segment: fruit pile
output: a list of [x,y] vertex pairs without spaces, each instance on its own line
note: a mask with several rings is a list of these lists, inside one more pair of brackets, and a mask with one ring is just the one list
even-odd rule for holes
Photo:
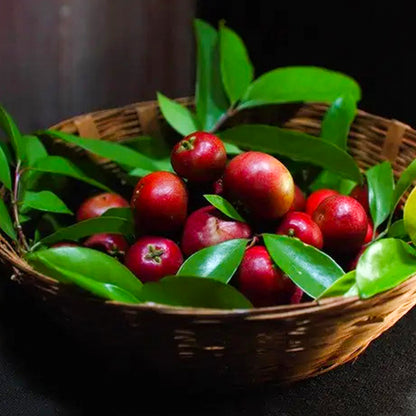
[[[224,144],[217,136],[204,132],[195,132],[180,140],[174,147],[171,154],[171,163],[176,173],[162,171],[150,173],[139,180],[133,192],[130,203],[117,194],[105,193],[94,196],[83,202],[77,211],[76,220],[82,221],[101,216],[106,210],[131,206],[135,219],[137,240],[130,247],[125,237],[119,234],[103,233],[90,236],[83,242],[84,246],[105,252],[120,259],[135,275],[141,282],[157,281],[166,276],[176,274],[186,258],[203,249],[233,239],[251,239],[242,261],[231,282],[256,306],[268,306],[301,302],[303,291],[275,264],[262,241],[261,233],[269,232],[296,238],[309,245],[325,251],[352,270],[356,265],[360,254],[373,237],[373,229],[369,215],[368,192],[366,186],[356,186],[348,197],[330,189],[323,189],[313,192],[307,199],[301,189],[295,185],[289,170],[276,158],[265,153],[253,151],[244,152],[228,161]],[[232,205],[246,222],[229,217],[212,205],[201,206],[204,202],[203,193],[206,189],[221,196]],[[68,242],[54,243],[54,247],[77,244]]]

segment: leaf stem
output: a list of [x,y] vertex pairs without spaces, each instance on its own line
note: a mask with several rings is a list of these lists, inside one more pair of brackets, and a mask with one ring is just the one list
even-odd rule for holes
[[210,133],[214,133],[230,118],[235,115],[238,111],[238,109],[234,107],[236,106],[231,106],[217,121],[214,125],[209,131]]
[[15,171],[14,180],[14,184],[13,193],[11,196],[11,201],[14,220],[16,229],[19,237],[19,242],[22,246],[18,245],[19,251],[25,250],[26,252],[29,248],[28,244],[21,225],[19,218],[18,206],[19,202],[19,189],[21,177],[23,172],[20,168],[22,163],[18,160]]

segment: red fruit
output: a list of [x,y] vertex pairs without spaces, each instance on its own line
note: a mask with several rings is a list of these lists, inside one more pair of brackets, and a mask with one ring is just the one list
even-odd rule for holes
[[368,223],[367,230],[364,241],[364,244],[370,243],[373,237],[373,226],[372,222],[368,219]]
[[286,214],[294,201],[294,185],[292,177],[290,173],[284,165],[277,159],[265,153],[249,151],[241,154],[232,159],[226,168],[223,181],[224,187],[224,193],[227,198],[243,208],[247,215],[251,216],[258,220],[274,220]]
[[290,304],[292,296],[294,303],[299,303],[300,299],[299,292],[296,285],[273,263],[265,247],[261,246],[255,246],[246,250],[243,260],[237,272],[237,281],[239,289],[256,307],[270,306],[282,304]]
[[83,245],[87,247],[101,251],[113,256],[120,258],[123,258],[129,247],[128,243],[122,235],[116,234],[101,233],[91,236],[85,241]]
[[166,276],[176,274],[183,262],[183,256],[178,246],[171,240],[166,238],[153,236],[146,236],[141,238],[134,244],[130,248],[125,258],[125,264],[136,276],[141,282],[157,281]]
[[368,225],[367,215],[359,202],[349,196],[337,195],[325,199],[314,212],[312,219],[317,223],[321,230],[323,235],[325,248],[332,252],[344,253],[353,252],[363,245],[367,231]]
[[78,210],[76,214],[77,221],[81,221],[101,216],[104,212],[111,208],[116,208],[129,207],[129,204],[124,198],[117,194],[111,193],[103,193],[89,198],[82,203]]
[[353,189],[350,194],[350,196],[358,201],[363,207],[367,214],[371,213],[370,212],[369,206],[368,189],[367,185],[358,185],[353,188]]
[[185,255],[188,256],[201,249],[229,240],[239,238],[249,238],[252,232],[249,226],[245,223],[233,220],[225,216],[213,206],[208,206],[199,209],[191,214],[186,221],[182,238],[181,247]]
[[276,231],[277,234],[289,235],[289,236],[298,238],[305,243],[313,246],[321,250],[323,246],[323,238],[322,233],[319,227],[312,219],[310,215],[302,212],[289,212],[283,217],[282,221]]
[[357,267],[358,262],[361,256],[364,252],[366,250],[367,246],[362,246],[349,264],[348,266],[348,270],[351,271],[351,270],[355,270]]
[[211,133],[201,132],[195,132],[187,136],[176,144],[173,149],[171,155],[171,162],[174,169],[177,174],[193,182],[207,182],[214,181],[221,176],[225,168],[227,160],[227,154],[223,142],[216,136]]
[[221,195],[223,194],[223,178],[220,178],[216,180],[213,185],[213,190],[214,194]]
[[289,212],[295,211],[300,212],[304,211],[306,207],[306,199],[304,194],[301,189],[297,186],[295,184],[295,189],[294,198],[293,202],[289,210]]
[[183,224],[187,216],[188,196],[187,191],[184,183],[176,174],[160,171],[151,173],[142,178],[135,187],[131,201],[131,205],[134,210],[139,229],[155,232],[170,232],[179,229]]
[[307,213],[312,216],[314,212],[321,202],[327,198],[331,196],[337,195],[340,194],[336,191],[331,189],[321,189],[310,194],[306,201],[306,213]]
[[62,241],[64,242],[59,242],[54,244],[51,246],[52,248],[65,247],[79,247],[80,245],[78,243],[66,241]]

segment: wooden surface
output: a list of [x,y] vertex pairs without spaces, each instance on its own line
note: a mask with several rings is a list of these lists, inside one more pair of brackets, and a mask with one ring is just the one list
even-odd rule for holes
[[192,20],[195,12],[195,0],[33,0],[0,0],[0,102],[5,105],[27,131],[46,126],[80,113],[154,98],[158,89],[170,96],[184,96],[192,93],[194,76]]

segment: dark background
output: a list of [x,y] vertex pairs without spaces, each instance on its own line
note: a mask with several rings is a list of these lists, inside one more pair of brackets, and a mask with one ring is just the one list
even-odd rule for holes
[[[355,7],[338,3],[325,8],[318,3],[217,0],[70,0],[0,0],[0,100],[26,130],[44,127],[76,114],[153,98],[157,89],[173,97],[192,94],[194,74],[191,19],[196,15],[216,24],[221,17],[244,38],[258,75],[277,66],[308,64],[322,66],[345,72],[358,80],[363,90],[362,109],[416,125],[413,98],[416,92],[415,72],[414,21],[412,10],[393,4]],[[211,392],[195,398],[161,383],[154,385],[137,374],[113,379],[85,353],[82,345],[76,344],[56,327],[19,292],[8,285],[0,291],[0,415],[76,415],[80,414],[203,415],[411,415],[416,414],[416,352],[415,345],[416,311],[411,312],[390,331],[375,342],[357,361],[318,378],[284,389],[271,386],[252,391],[218,395]]]

